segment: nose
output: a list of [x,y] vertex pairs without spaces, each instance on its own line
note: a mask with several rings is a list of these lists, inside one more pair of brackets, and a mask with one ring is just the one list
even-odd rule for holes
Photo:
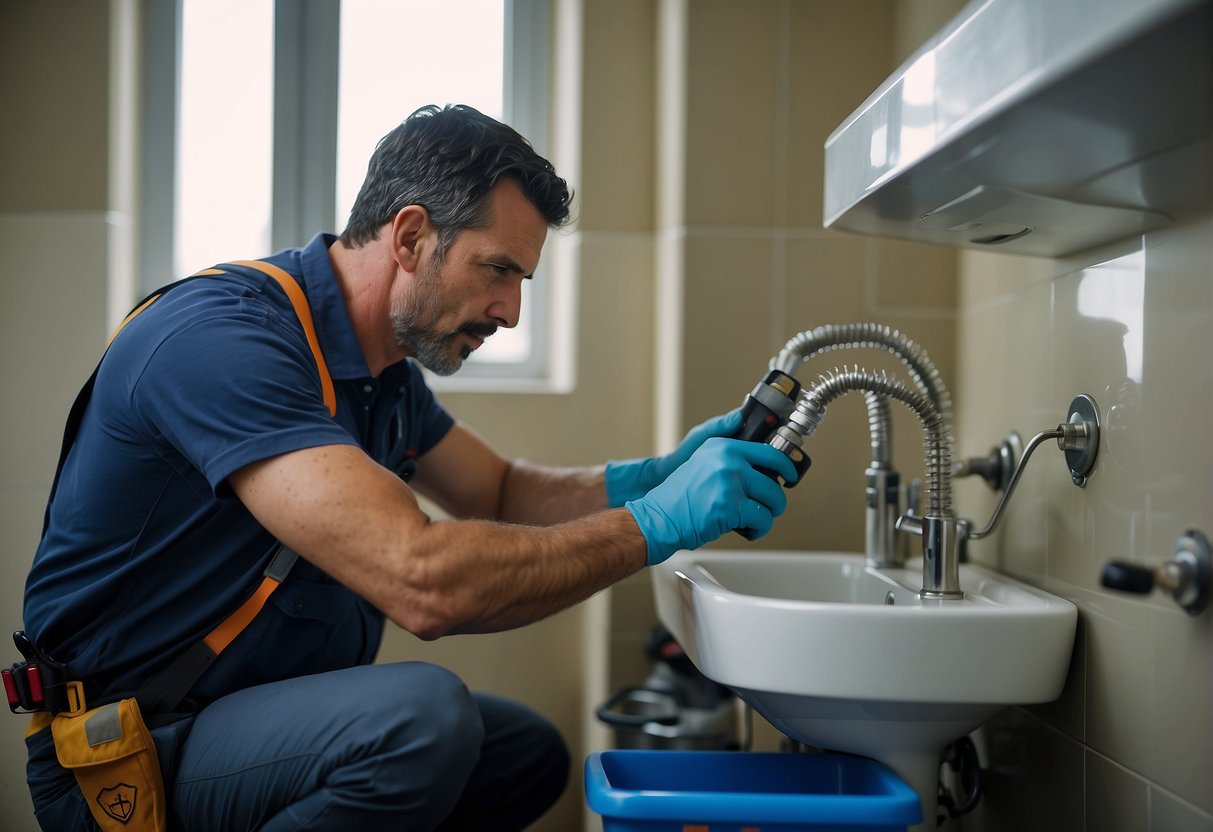
[[524,279],[521,275],[511,275],[499,281],[497,294],[489,308],[487,314],[501,326],[507,328],[513,328],[518,324],[521,307],[522,283]]

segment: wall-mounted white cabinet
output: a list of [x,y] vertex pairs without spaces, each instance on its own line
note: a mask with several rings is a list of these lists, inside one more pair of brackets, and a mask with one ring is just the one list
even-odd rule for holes
[[1210,205],[1213,172],[1213,0],[975,0],[923,46],[828,138],[825,148],[825,227],[876,235],[1034,255],[1059,256],[1164,226]]

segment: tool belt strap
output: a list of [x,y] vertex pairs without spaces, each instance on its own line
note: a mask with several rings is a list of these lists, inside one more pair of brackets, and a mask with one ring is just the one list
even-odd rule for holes
[[149,714],[170,714],[188,694],[196,682],[224,649],[248,626],[293,567],[299,555],[282,544],[263,573],[262,582],[250,597],[202,640],[196,643],[165,668],[144,682],[136,696],[143,711]]

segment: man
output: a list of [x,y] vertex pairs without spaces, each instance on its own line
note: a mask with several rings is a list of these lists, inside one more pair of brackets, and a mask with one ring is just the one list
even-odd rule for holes
[[[523,706],[468,691],[449,671],[419,663],[372,665],[385,617],[422,638],[515,628],[559,611],[681,548],[694,548],[738,527],[765,533],[786,504],[782,489],[761,468],[794,482],[797,473],[783,455],[769,446],[721,438],[739,429],[737,413],[704,423],[670,456],[563,470],[500,457],[468,427],[453,420],[427,389],[417,365],[448,375],[491,334],[518,321],[521,282],[534,273],[548,229],[567,222],[570,196],[564,181],[513,130],[465,106],[420,109],[380,142],[342,238],[324,236],[268,259],[300,283],[314,324],[316,345],[286,293],[257,268],[230,265],[171,289],[129,322],[112,341],[49,504],[47,527],[27,583],[24,625],[32,641],[82,684],[89,707],[135,695],[148,710],[173,827],[187,830],[518,829],[533,821],[559,796],[568,776],[568,753],[553,727]],[[300,556],[264,606],[163,715],[147,704],[155,679],[249,597],[281,544]],[[43,829],[92,829],[89,801],[57,761],[49,729],[28,736],[30,788]],[[435,522],[420,509],[414,492],[427,496],[458,520]],[[321,363],[333,380],[334,415],[327,405]]]

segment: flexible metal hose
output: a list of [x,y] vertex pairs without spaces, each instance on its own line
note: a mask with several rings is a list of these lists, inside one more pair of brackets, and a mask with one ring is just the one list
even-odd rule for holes
[[804,437],[812,435],[820,424],[830,403],[846,393],[859,390],[882,397],[898,400],[915,412],[923,426],[927,495],[927,516],[952,517],[951,460],[951,443],[950,428],[937,405],[922,393],[911,389],[901,380],[891,378],[883,371],[873,372],[856,365],[852,368],[840,367],[819,376],[819,381],[805,388],[788,425]]
[[887,400],[884,396],[871,392],[866,392],[865,395],[872,452],[872,468],[887,468],[892,466],[892,450],[890,412]]
[[[816,355],[835,350],[859,348],[884,349],[898,357],[905,367],[917,388],[933,403],[948,426],[948,442],[951,443],[952,401],[940,374],[924,348],[893,327],[872,322],[834,325],[825,325],[798,334],[790,338],[778,355],[770,361],[770,367],[794,376],[799,365]],[[888,427],[884,425],[878,437],[871,402],[869,398],[869,424],[873,426],[873,462],[879,462],[891,458]],[[880,437],[887,443],[878,448],[875,441]]]

